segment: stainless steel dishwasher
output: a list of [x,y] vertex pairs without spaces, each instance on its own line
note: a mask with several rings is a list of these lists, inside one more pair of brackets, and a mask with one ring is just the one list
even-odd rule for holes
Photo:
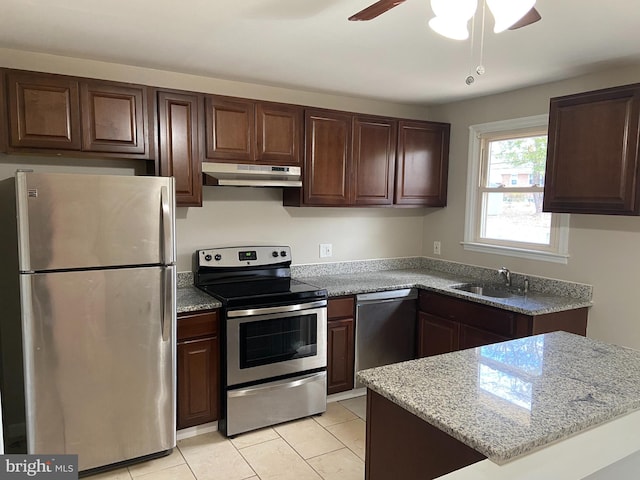
[[[356,371],[408,360],[415,358],[416,340],[416,309],[417,289],[402,289],[398,290],[356,295],[355,367]],[[354,387],[358,388],[362,386],[356,379]]]

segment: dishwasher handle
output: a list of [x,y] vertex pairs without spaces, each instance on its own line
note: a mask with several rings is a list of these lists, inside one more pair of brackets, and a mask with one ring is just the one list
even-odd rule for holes
[[396,301],[413,300],[418,298],[418,294],[417,289],[401,289],[395,290],[378,292],[356,295],[356,305],[370,303],[377,303],[387,301]]

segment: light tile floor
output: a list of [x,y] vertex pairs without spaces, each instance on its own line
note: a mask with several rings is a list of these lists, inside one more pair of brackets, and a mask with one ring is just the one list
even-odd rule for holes
[[114,471],[87,477],[91,480],[315,480],[364,480],[365,421],[366,396],[326,404],[328,410],[320,416],[303,419],[240,435],[233,439],[227,439],[218,432],[208,433],[179,441],[171,455]]

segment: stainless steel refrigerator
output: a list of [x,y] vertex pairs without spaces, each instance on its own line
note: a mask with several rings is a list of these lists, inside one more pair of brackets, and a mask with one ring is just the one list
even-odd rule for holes
[[[2,397],[4,405],[5,443],[8,452],[23,448],[34,454],[78,454],[80,471],[168,451],[175,446],[175,311],[175,206],[173,178],[100,175],[49,174],[18,172],[15,177],[0,182],[1,235],[0,246],[5,262],[0,269],[3,293],[0,338],[2,345]],[[20,427],[27,433],[21,448]]]

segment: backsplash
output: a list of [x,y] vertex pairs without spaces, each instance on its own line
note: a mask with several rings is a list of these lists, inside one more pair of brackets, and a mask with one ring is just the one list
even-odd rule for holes
[[400,258],[365,260],[325,263],[294,265],[291,266],[291,273],[293,277],[303,277],[329,275],[349,274],[378,271],[409,269],[418,269],[423,267],[423,257],[404,257]]
[[178,272],[177,275],[177,287],[180,288],[188,287],[193,285],[194,283],[194,277],[193,272]]
[[[291,273],[293,277],[311,277],[327,275],[354,274],[359,273],[392,270],[415,270],[420,269],[433,270],[451,274],[463,278],[471,278],[480,283],[487,283],[494,284],[503,281],[495,269],[470,265],[438,259],[423,257],[405,257],[399,258],[366,260],[296,265],[291,265]],[[529,278],[529,289],[536,292],[569,297],[587,301],[592,299],[593,287],[590,285],[511,272],[512,286],[522,288],[525,278]],[[192,272],[178,272],[177,277],[177,287],[181,288],[193,285],[194,277]]]
[[[434,270],[465,278],[472,278],[479,283],[495,284],[502,281],[496,269],[471,265],[425,257],[408,257],[402,258],[383,259],[298,265],[293,265],[291,269],[293,277],[307,277],[323,275],[335,275],[390,270],[421,269]],[[529,290],[541,293],[570,297],[582,300],[591,301],[593,289],[591,285],[541,277],[511,272],[512,286],[521,288],[524,284],[524,279],[529,278]]]

